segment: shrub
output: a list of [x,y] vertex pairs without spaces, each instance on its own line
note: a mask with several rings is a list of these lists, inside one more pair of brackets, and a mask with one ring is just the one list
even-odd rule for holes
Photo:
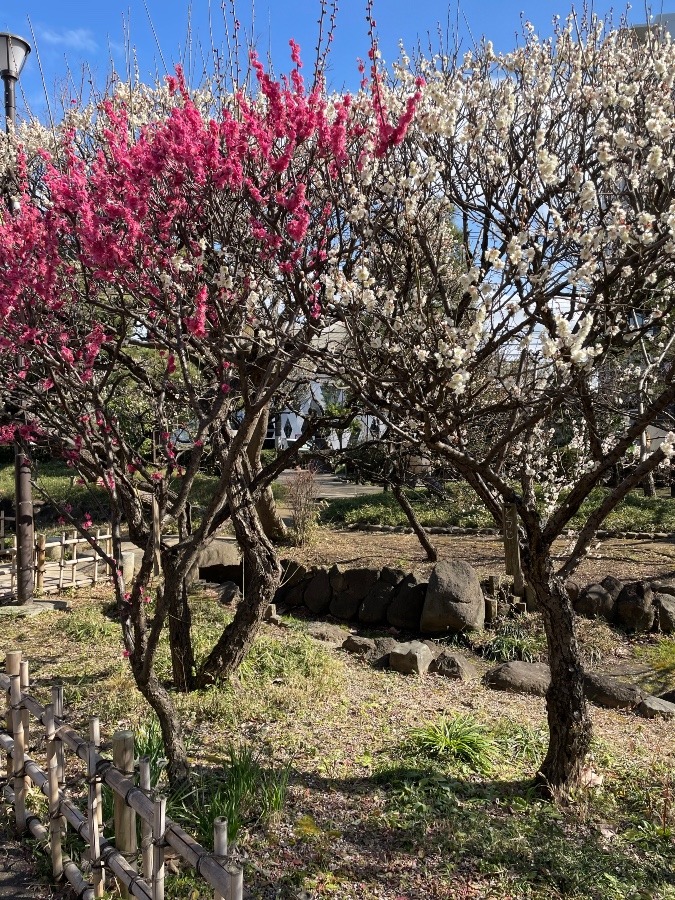
[[468,715],[457,715],[451,718],[443,717],[435,722],[413,730],[410,739],[411,747],[429,756],[438,757],[446,757],[467,765],[472,769],[484,773],[490,770],[494,754],[494,743],[484,726]]

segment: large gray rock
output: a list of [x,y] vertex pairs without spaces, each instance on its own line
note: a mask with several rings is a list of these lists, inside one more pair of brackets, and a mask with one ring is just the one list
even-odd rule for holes
[[645,718],[665,718],[670,719],[675,718],[675,703],[669,702],[661,698],[651,696],[647,696],[643,701],[639,703],[635,710],[637,714]]
[[593,673],[585,673],[584,678],[584,689],[586,697],[597,705],[609,708],[624,708],[637,706],[645,698],[645,694],[639,687],[612,677]]
[[435,634],[444,633],[455,633],[471,629],[482,629],[484,624],[485,602],[477,572],[467,563],[458,559],[457,561],[441,561],[435,567],[431,575],[420,622],[422,632]]
[[358,615],[359,621],[368,625],[374,625],[386,622],[386,613],[395,593],[396,587],[389,582],[380,578],[373,586],[360,604]]
[[316,569],[310,574],[310,578],[305,589],[303,597],[304,605],[317,615],[322,615],[328,610],[331,599],[330,581],[328,572],[324,569]]
[[389,664],[391,668],[404,674],[413,674],[422,675],[426,673],[433,658],[433,654],[427,645],[419,641],[414,641],[396,644],[392,649],[389,655]]
[[355,568],[342,570],[340,567],[334,566],[329,573],[332,596],[330,604],[330,613],[337,618],[348,620],[355,617],[363,600],[376,583],[379,575],[379,569]]
[[675,690],[670,690],[658,696],[660,700],[661,699],[671,703],[675,703]]
[[654,593],[664,594],[675,597],[675,579],[671,578],[666,578],[664,579],[659,579],[651,583],[651,586]]
[[344,628],[335,624],[323,622],[311,622],[307,624],[306,630],[309,635],[317,640],[330,644],[336,647],[341,646],[350,633]]
[[401,581],[387,610],[387,621],[389,625],[403,630],[418,631],[428,583],[419,581],[415,574],[409,574]]
[[613,622],[616,602],[623,588],[623,584],[612,576],[607,576],[602,582],[588,585],[579,595],[574,604],[574,608],[577,614],[590,618],[600,617]]
[[303,599],[307,576],[307,570],[305,566],[292,560],[285,559],[281,561],[282,573],[280,586],[275,595],[274,602],[280,606],[287,608],[294,608],[303,604]]
[[406,574],[403,570],[389,567],[383,567],[380,573],[380,580],[389,584],[395,587],[405,578]]
[[459,654],[443,651],[433,659],[428,669],[429,673],[433,673],[451,679],[466,681],[477,677],[478,672],[474,664],[463,656]]
[[660,630],[664,633],[669,634],[675,632],[675,596],[659,593],[654,596],[655,605],[658,611],[659,623]]
[[371,661],[373,667],[378,669],[387,668],[389,664],[390,653],[398,643],[396,640],[390,637],[375,638],[376,651]]
[[634,582],[624,586],[618,597],[615,609],[615,620],[627,629],[636,632],[648,631],[652,628],[655,618],[655,607],[653,601],[653,593],[649,584],[642,582]]
[[356,655],[370,658],[375,655],[376,649],[375,640],[357,635],[349,635],[342,644],[342,649],[348,652]]
[[531,663],[520,661],[511,661],[500,665],[486,674],[484,680],[485,684],[494,689],[517,693],[526,693],[541,696],[545,695],[550,683],[550,674],[549,665],[542,663]]

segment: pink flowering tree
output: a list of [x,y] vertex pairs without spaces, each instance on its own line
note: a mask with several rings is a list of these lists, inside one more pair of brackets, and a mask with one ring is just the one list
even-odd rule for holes
[[[278,584],[279,567],[274,547],[265,534],[255,508],[263,490],[292,457],[291,450],[267,468],[256,464],[249,451],[264,412],[296,386],[309,351],[324,327],[325,278],[335,276],[354,250],[344,215],[343,191],[401,141],[419,94],[387,109],[376,91],[328,98],[319,77],[309,90],[303,82],[298,47],[293,43],[291,76],[274,81],[253,54],[258,93],[191,95],[179,70],[162,92],[119,90],[88,116],[74,120],[54,149],[41,151],[33,165],[18,148],[20,211],[0,224],[0,349],[5,360],[7,394],[28,411],[35,436],[63,454],[85,480],[98,479],[108,492],[113,520],[113,569],[125,648],[135,682],[159,717],[173,782],[188,774],[185,747],[170,695],[153,670],[157,646],[168,619],[175,686],[185,690],[231,674],[242,661]],[[233,620],[197,670],[191,646],[187,578],[200,553],[226,521],[231,522],[245,562],[248,588]],[[189,500],[194,481],[207,452],[220,476],[198,522],[191,521]],[[124,584],[120,565],[122,528],[144,553],[132,584]],[[153,508],[162,528],[173,525],[178,541],[158,540],[152,526]],[[161,576],[153,581],[153,561],[159,552]]]
[[[675,191],[672,168],[675,157],[675,65],[671,42],[654,37],[645,47],[626,30],[605,34],[597,21],[581,33],[573,20],[548,43],[527,32],[522,47],[505,56],[496,55],[489,43],[462,58],[420,63],[426,83],[417,116],[386,179],[361,178],[355,189],[367,196],[362,208],[377,212],[354,222],[375,234],[359,263],[326,285],[332,311],[344,323],[345,350],[332,367],[400,439],[428,447],[464,477],[501,525],[502,505],[514,503],[519,516],[524,574],[544,618],[552,682],[547,697],[550,744],[539,774],[552,791],[577,783],[592,734],[584,693],[584,676],[568,584],[603,520],[636,484],[673,455],[673,433],[658,447],[644,448],[637,465],[626,469],[588,513],[563,560],[559,542],[587,500],[631,454],[648,424],[666,423],[675,398],[672,344],[675,333]],[[413,77],[402,67],[403,83]]]

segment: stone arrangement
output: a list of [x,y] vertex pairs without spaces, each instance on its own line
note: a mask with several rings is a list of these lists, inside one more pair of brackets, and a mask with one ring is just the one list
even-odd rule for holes
[[427,582],[421,581],[416,575],[387,567],[381,569],[332,567],[307,569],[291,561],[285,561],[282,583],[274,602],[288,610],[305,605],[314,615],[329,615],[344,621],[356,621],[370,627],[383,626],[427,634],[450,634],[483,627],[485,619],[485,598],[477,573],[468,563],[460,560],[438,562]]
[[[305,567],[293,561],[284,560],[282,584],[266,617],[272,623],[283,625],[275,610],[292,611],[304,606],[314,617],[331,616],[347,626],[314,620],[307,629],[311,635],[360,658],[374,668],[389,668],[409,676],[431,674],[463,681],[479,678],[481,670],[468,656],[443,643],[424,637],[429,635],[438,639],[483,628],[487,610],[494,612],[496,605],[493,588],[485,592],[474,568],[463,560],[443,560],[433,568],[428,583],[397,568]],[[602,618],[631,632],[641,632],[660,629],[663,633],[675,633],[675,579],[624,583],[609,575],[600,582],[581,587],[572,580],[566,585],[577,615]],[[605,708],[630,709],[644,718],[675,718],[675,690],[655,698],[630,682],[605,674],[586,672],[584,681],[587,700]],[[550,672],[547,663],[514,660],[495,666],[483,675],[483,684],[492,689],[545,697],[550,683]],[[390,636],[371,637],[347,631],[360,628],[410,633],[414,637],[407,641]],[[229,581],[219,587],[222,602],[229,603],[238,597],[238,586]],[[524,607],[524,603],[498,606],[500,615]]]
[[618,625],[632,632],[645,632],[657,629],[666,634],[675,633],[675,579],[669,579],[624,583],[610,574],[600,582],[590,584],[581,590],[574,582],[568,582],[567,586],[577,614],[589,618],[601,618],[612,624]]

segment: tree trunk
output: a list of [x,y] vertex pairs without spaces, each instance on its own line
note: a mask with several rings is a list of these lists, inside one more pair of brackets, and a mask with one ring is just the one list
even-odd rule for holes
[[656,490],[653,472],[651,472],[643,479],[642,483],[643,495],[651,498],[656,497]]
[[168,607],[169,629],[169,637],[172,665],[172,671],[174,686],[177,691],[184,693],[190,692],[195,686],[195,664],[191,633],[191,612],[189,608],[187,582],[185,577],[179,580],[171,576],[165,576],[165,590]]
[[530,545],[527,570],[528,582],[534,590],[541,609],[547,639],[551,680],[546,696],[549,733],[548,751],[537,776],[550,794],[556,795],[567,792],[578,784],[583,762],[590,746],[592,727],[584,695],[583,671],[575,629],[573,608],[562,581],[551,574],[552,568],[548,549],[541,549],[535,557],[536,550]]
[[392,482],[392,493],[403,510],[412,528],[425,552],[429,561],[436,562],[438,558],[437,551],[430,542],[425,530],[418,520],[413,508],[408,500],[402,487],[398,482]]
[[182,727],[170,696],[152,671],[148,675],[144,672],[142,662],[131,659],[135,682],[140,691],[155,712],[159,721],[165,753],[168,761],[167,772],[170,786],[174,788],[188,779],[190,770],[185,744],[182,733]]
[[[265,534],[270,539],[274,541],[280,541],[285,539],[287,535],[287,530],[284,522],[277,509],[271,486],[267,486],[261,494],[256,504],[256,510]],[[262,450],[266,434],[270,408],[268,404],[261,412],[258,418],[252,435],[247,448],[247,454],[252,474],[257,474],[261,469],[260,455]]]
[[234,619],[225,629],[198,673],[197,680],[198,687],[204,687],[235,672],[243,660],[253,642],[268,605],[272,602],[279,583],[281,571],[274,547],[265,534],[247,489],[244,473],[240,466],[235,466],[228,490],[228,498],[236,537],[242,551],[247,580],[244,595],[238,606]]

